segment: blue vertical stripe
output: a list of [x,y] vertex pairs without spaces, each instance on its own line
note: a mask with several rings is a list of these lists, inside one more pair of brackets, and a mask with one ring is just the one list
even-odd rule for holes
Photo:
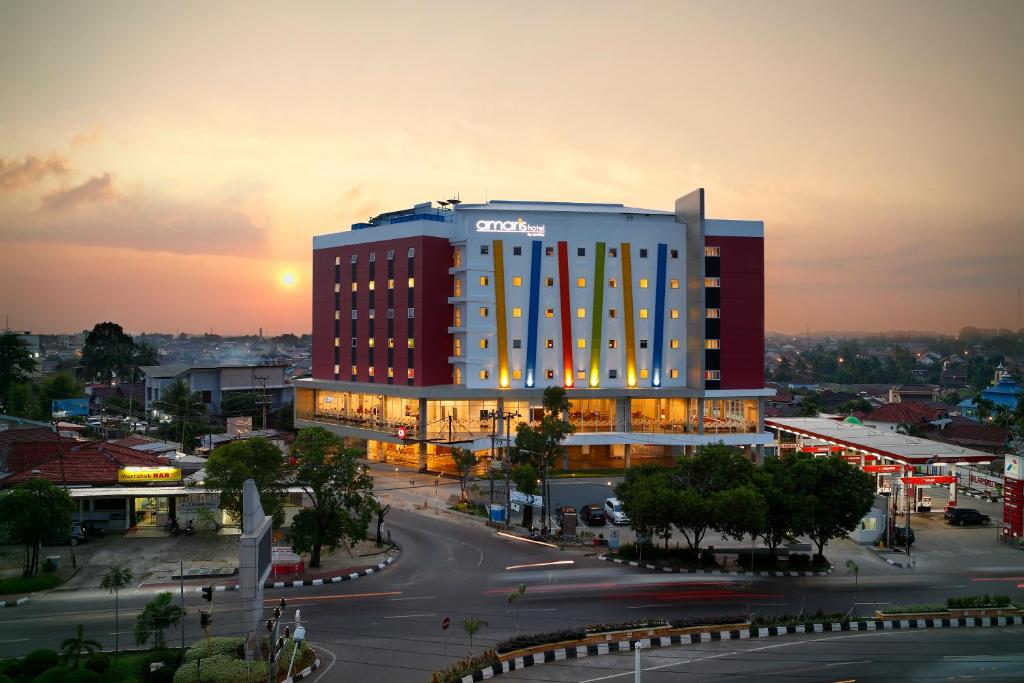
[[527,348],[526,353],[525,383],[526,387],[535,387],[535,370],[537,350],[537,342],[539,307],[539,301],[542,241],[537,240],[532,241],[530,288],[529,300]]
[[656,293],[652,372],[652,386],[660,386],[662,381],[662,366],[664,335],[664,315],[666,282],[667,244],[658,244],[657,259]]

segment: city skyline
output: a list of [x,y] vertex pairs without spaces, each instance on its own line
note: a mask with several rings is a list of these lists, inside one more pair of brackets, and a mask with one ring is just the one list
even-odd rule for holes
[[666,209],[692,186],[708,188],[710,216],[765,220],[766,327],[769,331],[917,329],[953,333],[963,326],[1018,328],[1024,246],[1017,196],[1024,167],[1021,128],[1024,7],[1010,3],[922,3],[835,5],[647,3],[638,8],[572,3],[530,10],[449,2],[447,10],[398,3],[369,7],[311,3],[286,10],[268,5],[7,5],[0,9],[0,54],[5,65],[0,93],[0,308],[15,328],[47,333],[86,329],[99,320],[115,320],[129,330],[280,334],[310,331],[310,238],[428,199],[572,199]]

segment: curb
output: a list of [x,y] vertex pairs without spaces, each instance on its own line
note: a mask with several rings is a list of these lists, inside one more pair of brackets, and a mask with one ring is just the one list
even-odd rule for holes
[[[263,589],[304,587],[338,583],[345,581],[353,580],[381,572],[395,562],[397,556],[390,556],[373,567],[369,567],[358,572],[326,578],[321,578],[308,580],[286,581],[268,582],[264,584]],[[225,592],[238,591],[240,587],[236,584],[231,585],[218,585],[214,587],[215,592]],[[195,587],[193,592],[200,593],[204,587]]]
[[561,660],[581,658],[634,650],[638,642],[643,650],[723,640],[736,640],[772,637],[793,634],[851,631],[873,631],[942,628],[961,628],[1024,625],[1024,617],[993,617],[914,620],[871,620],[846,623],[819,623],[780,627],[765,627],[723,631],[715,631],[649,638],[631,639],[594,645],[563,647],[515,658],[488,667],[461,678],[462,683],[472,683],[515,670]]
[[823,572],[803,571],[741,571],[677,568],[624,560],[617,558],[612,558],[607,555],[599,555],[597,559],[627,566],[647,569],[653,571],[661,571],[667,573],[744,576],[787,577],[828,576],[832,573],[831,570]]
[[27,596],[25,596],[12,600],[0,601],[0,608],[13,607],[18,607],[23,605],[27,603],[30,599],[34,593]]
[[320,667],[321,663],[318,657],[311,666],[296,673],[290,678],[283,679],[282,683],[292,683],[292,681],[297,681],[308,676]]

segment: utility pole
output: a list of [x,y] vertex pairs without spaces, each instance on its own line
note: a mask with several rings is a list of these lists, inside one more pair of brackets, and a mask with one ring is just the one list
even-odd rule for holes
[[[61,437],[59,417],[54,417],[54,423],[57,439],[58,453],[63,487],[67,490],[67,483],[64,462],[63,446]],[[74,549],[76,544],[73,534],[73,524],[72,526],[70,544],[70,552],[73,569],[77,569],[77,563]],[[82,520],[80,515],[79,524],[82,529]]]
[[262,429],[266,431],[267,425],[267,409],[268,403],[266,391],[266,384],[269,377],[260,375],[262,376],[253,376],[256,381],[260,382],[261,386],[260,398],[258,402],[261,407],[262,413]]

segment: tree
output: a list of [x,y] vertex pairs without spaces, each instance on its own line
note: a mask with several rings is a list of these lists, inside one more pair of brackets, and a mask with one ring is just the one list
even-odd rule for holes
[[32,358],[28,348],[18,336],[11,332],[0,333],[0,397],[7,397],[12,385],[19,384],[27,380],[30,374],[36,370],[36,361]]
[[791,470],[794,484],[797,490],[802,492],[799,507],[798,531],[807,534],[817,547],[817,559],[824,561],[823,550],[829,540],[845,537],[849,532],[854,530],[873,505],[875,494],[875,484],[873,476],[835,456],[824,458],[814,458],[804,454],[789,456],[795,459]]
[[261,408],[258,404],[258,395],[252,391],[232,391],[223,393],[220,405],[221,416],[230,417],[240,416],[245,417],[254,417],[261,414]]
[[472,654],[473,642],[474,635],[483,627],[489,626],[488,622],[482,619],[476,618],[465,618],[462,623],[465,630],[469,637],[469,644],[470,654]]
[[342,439],[323,428],[301,429],[292,447],[291,454],[296,461],[294,483],[303,488],[312,505],[300,511],[292,522],[293,551],[298,552],[310,552],[310,567],[320,567],[321,551],[325,545],[331,551],[344,542],[351,546],[367,537],[367,527],[375,505],[372,493],[373,479],[358,462],[359,451],[345,448]]
[[192,392],[186,383],[180,377],[164,390],[161,397],[156,403],[160,410],[171,417],[171,422],[162,424],[159,430],[161,437],[179,442],[184,452],[191,453],[196,444],[196,438],[207,431],[206,416],[206,409],[199,394]]
[[140,341],[135,344],[132,356],[132,363],[129,372],[126,376],[127,380],[133,382],[140,382],[144,380],[144,375],[139,368],[142,366],[152,366],[159,365],[159,357],[157,349],[151,344],[145,341]]
[[160,592],[156,598],[147,604],[137,618],[134,630],[135,641],[137,645],[144,645],[152,636],[154,643],[154,648],[159,649],[166,647],[165,631],[178,625],[186,614],[186,610],[174,604],[171,592]]
[[385,516],[391,509],[391,504],[382,505],[379,500],[374,499],[373,505],[377,518],[376,545],[379,547],[383,545],[382,535]]
[[817,394],[806,394],[801,401],[801,415],[807,417],[816,417],[825,408],[820,398]]
[[84,398],[84,389],[70,373],[60,373],[46,379],[40,384],[37,398],[36,419],[47,420],[51,419],[52,413],[52,401],[56,400],[74,398]]
[[473,452],[467,449],[452,447],[451,454],[458,478],[460,486],[460,502],[464,503],[468,502],[468,496],[466,491],[467,481],[470,474],[477,464],[477,459]]
[[136,348],[133,339],[125,333],[120,325],[112,322],[104,322],[96,325],[86,338],[80,367],[80,376],[87,381],[101,381],[110,384],[116,378],[129,379],[134,373]]
[[32,383],[27,381],[17,382],[11,384],[5,396],[6,400],[5,411],[7,414],[20,417],[31,418],[35,416],[36,403]]
[[515,591],[510,592],[507,597],[508,604],[515,606],[515,623],[516,633],[519,633],[519,600],[525,593],[527,587],[525,583],[520,583]]
[[130,586],[133,576],[131,570],[127,567],[121,567],[115,566],[109,568],[102,578],[101,583],[101,588],[115,595],[115,654],[117,654],[119,647],[119,591]]
[[637,532],[637,536],[659,537],[664,539],[667,550],[673,524],[677,516],[676,511],[679,503],[676,482],[671,469],[660,465],[652,464],[644,464],[626,469],[624,480],[615,487],[615,494],[619,499],[630,521],[630,526]]
[[794,488],[791,471],[793,459],[788,457],[766,459],[762,466],[754,471],[754,483],[766,505],[764,522],[759,535],[774,556],[778,547],[784,539],[786,534],[794,530],[798,524],[801,501],[800,492]]
[[249,439],[232,441],[214,450],[207,460],[204,487],[220,491],[220,509],[227,511],[237,522],[242,520],[242,494],[244,483],[247,479],[253,479],[260,494],[260,501],[265,513],[273,517],[275,525],[280,526],[285,518],[283,511],[285,464],[281,450],[266,438],[256,437]]
[[294,421],[294,403],[290,401],[284,404],[278,409],[268,414],[269,424],[275,429],[279,431],[295,432]]
[[61,652],[64,656],[69,668],[74,669],[78,668],[81,656],[83,652],[88,656],[101,651],[103,647],[97,640],[84,638],[84,625],[77,625],[75,636],[65,639],[61,644]]
[[66,538],[70,533],[71,520],[75,505],[67,491],[44,479],[32,478],[0,496],[0,526],[7,537],[24,547],[23,576],[28,577],[37,574],[39,569],[39,550],[43,544],[55,538]]
[[[538,476],[537,471],[532,464],[528,462],[524,462],[513,467],[509,474],[510,478],[520,493],[530,496],[535,495],[539,491]],[[533,505],[523,504],[523,517],[522,524],[527,530],[532,528]]]
[[702,541],[708,530],[712,529],[731,534],[738,533],[740,529],[749,528],[752,523],[747,512],[736,507],[751,503],[757,499],[750,491],[735,491],[741,487],[746,487],[752,480],[753,466],[739,451],[720,443],[697,447],[695,455],[680,457],[674,475],[677,493],[674,524],[684,536],[691,550],[698,553]]
[[[529,461],[541,474],[546,481],[547,470],[555,465],[562,452],[562,442],[576,430],[565,417],[570,406],[564,388],[551,386],[545,389],[542,402],[543,412],[540,422],[536,425],[521,423],[517,428],[515,451],[520,461]],[[545,494],[542,498],[542,526],[546,531],[548,514],[547,508],[549,496]]]

